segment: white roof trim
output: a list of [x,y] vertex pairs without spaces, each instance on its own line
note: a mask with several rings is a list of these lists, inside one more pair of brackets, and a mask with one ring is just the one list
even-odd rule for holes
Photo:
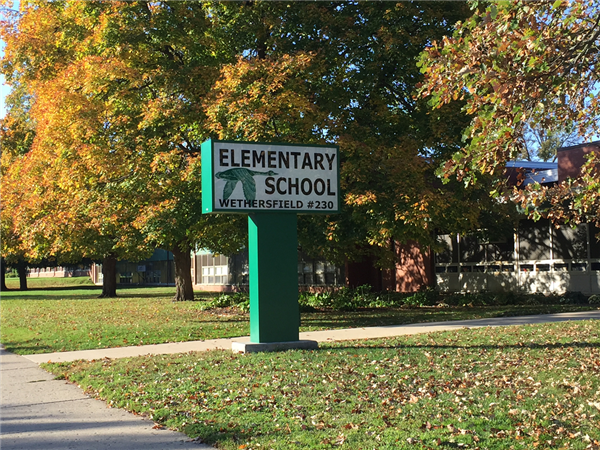
[[538,169],[542,170],[547,169],[558,169],[558,162],[548,162],[526,161],[510,161],[505,164],[507,168],[517,168],[534,169]]

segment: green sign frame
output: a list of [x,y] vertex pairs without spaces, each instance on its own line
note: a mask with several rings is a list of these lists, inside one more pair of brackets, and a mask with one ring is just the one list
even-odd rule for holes
[[201,147],[202,167],[202,203],[203,213],[234,213],[251,214],[265,212],[283,212],[301,214],[332,214],[339,213],[341,203],[340,192],[340,172],[339,147],[335,145],[314,145],[244,142],[211,139],[204,142]]

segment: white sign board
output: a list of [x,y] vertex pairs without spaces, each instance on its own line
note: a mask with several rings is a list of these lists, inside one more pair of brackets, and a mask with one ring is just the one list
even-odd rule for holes
[[285,211],[303,213],[336,213],[339,209],[339,155],[337,146],[324,146],[269,144],[242,142],[214,141],[209,140],[202,145],[203,212],[270,212]]

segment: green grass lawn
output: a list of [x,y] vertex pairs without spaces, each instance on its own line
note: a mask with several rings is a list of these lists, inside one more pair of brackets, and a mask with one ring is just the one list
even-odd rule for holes
[[92,396],[106,400],[110,405],[146,415],[160,425],[183,431],[189,436],[224,449],[411,449],[600,449],[600,321],[582,321],[517,327],[461,330],[385,339],[322,344],[319,350],[239,355],[226,351],[43,365],[46,369],[79,385]]
[[[172,302],[174,287],[121,288],[117,291],[120,297],[113,299],[99,299],[100,289],[94,286],[77,285],[72,287],[62,286],[53,289],[33,288],[27,291],[3,291],[0,306],[2,329],[0,340],[7,350],[20,354],[27,354],[176,342],[243,336],[249,334],[249,316],[232,307],[202,312],[203,301],[215,294],[196,293],[198,301]],[[529,305],[519,306],[425,308],[391,308],[371,309],[349,312],[319,311],[302,314],[301,331],[307,331],[413,323],[586,310],[593,307],[566,305]]]

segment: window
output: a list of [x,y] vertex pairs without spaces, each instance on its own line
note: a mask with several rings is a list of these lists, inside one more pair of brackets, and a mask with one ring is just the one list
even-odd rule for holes
[[600,237],[600,229],[595,227],[595,226],[590,224],[589,237],[590,235],[590,248],[591,258],[596,259],[600,258],[600,240],[597,238]]
[[335,265],[325,261],[308,258],[306,255],[302,255],[297,267],[298,273],[298,281],[299,285],[334,285],[338,284],[341,277],[339,270]]
[[550,226],[548,220],[540,220],[539,222],[523,221],[519,224],[518,235],[519,233],[519,256],[520,260],[545,260],[550,259]]
[[151,271],[146,271],[144,277],[144,279],[145,283],[152,284],[156,284],[160,283],[161,274],[161,270],[155,270]]
[[202,267],[202,284],[227,284],[228,280],[228,276],[229,270],[227,265],[223,265],[221,266],[206,266]]
[[568,271],[568,264],[564,263],[555,263],[554,266],[554,270],[555,272],[559,272]]
[[133,273],[131,272],[124,272],[119,274],[119,283],[122,284],[129,284],[133,283]]
[[514,235],[511,235],[504,238],[490,241],[487,245],[487,257],[489,262],[496,261],[510,261],[514,260]]
[[439,264],[448,263],[454,263],[458,262],[458,252],[457,241],[456,236],[444,235],[438,235],[438,243],[442,245],[443,250],[441,250],[435,253],[435,262]]
[[555,259],[582,259],[587,258],[587,228],[585,224],[580,224],[575,228],[568,226],[562,226],[558,228],[552,227],[553,239],[553,253]]
[[478,240],[477,236],[460,236],[460,258],[461,262],[472,262],[477,263],[485,260],[485,250],[483,245]]

